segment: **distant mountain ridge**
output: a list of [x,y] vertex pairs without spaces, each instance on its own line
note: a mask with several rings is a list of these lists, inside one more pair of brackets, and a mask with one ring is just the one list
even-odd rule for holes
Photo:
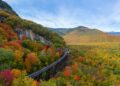
[[92,43],[107,42],[119,42],[120,38],[120,36],[114,34],[120,34],[118,33],[110,33],[101,31],[97,29],[93,29],[88,27],[80,26],[79,27],[71,28],[63,28],[53,29],[54,32],[56,32],[62,36],[63,36],[63,37],[67,44],[74,45],[82,43]]
[[[93,31],[97,32],[95,31],[99,32],[103,32],[104,31],[101,31],[97,29],[93,29],[83,26],[78,26],[80,27],[70,28],[51,28],[51,30],[57,33],[62,36],[63,36],[69,33],[70,32],[75,31],[73,30],[77,30],[80,31],[78,30],[83,31]],[[120,35],[120,32],[105,32],[103,33],[106,33],[110,35]]]
[[113,35],[120,35],[120,32],[107,32],[108,34]]
[[57,33],[62,36],[63,36],[71,32],[76,31],[84,33],[87,32],[88,34],[88,32],[93,34],[94,32],[97,33],[101,33],[102,31],[96,29],[92,29],[84,26],[77,26],[79,27],[71,28],[52,28],[51,30]]
[[52,28],[51,30],[57,33],[62,36],[69,32],[70,30],[70,29],[58,28]]

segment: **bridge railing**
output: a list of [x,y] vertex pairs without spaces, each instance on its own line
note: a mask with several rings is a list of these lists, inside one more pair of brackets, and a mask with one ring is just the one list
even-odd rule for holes
[[67,65],[68,55],[69,51],[67,50],[66,49],[62,57],[59,57],[61,58],[51,64],[47,66],[40,70],[38,70],[38,71],[33,73],[29,75],[28,76],[35,79],[39,80],[40,79],[47,80],[52,77],[59,71],[63,69],[65,65],[66,66]]

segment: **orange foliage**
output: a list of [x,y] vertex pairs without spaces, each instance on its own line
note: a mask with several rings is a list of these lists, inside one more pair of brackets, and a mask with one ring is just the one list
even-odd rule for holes
[[21,71],[17,69],[14,69],[11,71],[14,77],[15,78],[19,77],[21,73]]
[[37,63],[38,61],[38,59],[35,53],[29,53],[26,58],[25,61],[26,70],[29,72],[31,70],[31,66]]
[[31,86],[39,86],[37,81],[33,80],[35,81],[33,81]]
[[65,77],[69,77],[71,75],[71,71],[69,70],[64,70],[64,75]]
[[80,76],[76,75],[74,78],[74,80],[79,81],[81,79]]
[[8,40],[11,39],[9,40],[13,39],[17,39],[17,35],[12,29],[9,25],[4,24],[0,24],[0,27],[3,29],[0,30],[2,35],[4,35]]
[[70,76],[72,72],[71,73],[71,68],[67,66],[66,65],[64,72],[63,73],[65,77],[70,77]]
[[22,38],[22,40],[25,40],[27,38],[26,35],[23,35]]
[[22,41],[20,40],[16,40],[16,42],[20,45],[22,45]]
[[7,47],[13,46],[13,49],[16,49],[23,50],[22,45],[18,42],[20,41],[10,41],[12,42],[7,42],[2,46],[5,48],[9,48]]
[[47,45],[43,47],[45,48],[43,49],[47,50],[51,47],[48,45]]
[[18,49],[22,47],[21,45],[16,42],[11,42],[7,45],[13,46]]
[[82,62],[85,60],[84,57],[79,57],[79,61]]
[[78,64],[76,63],[75,62],[72,66],[72,70],[75,72],[79,71],[78,70]]

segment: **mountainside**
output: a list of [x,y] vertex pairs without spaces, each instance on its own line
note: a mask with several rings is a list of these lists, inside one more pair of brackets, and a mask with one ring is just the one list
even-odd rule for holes
[[119,42],[120,38],[120,36],[108,34],[99,30],[95,29],[91,29],[87,27],[81,26],[79,27],[78,27],[70,29],[62,30],[64,29],[60,30],[62,29],[55,31],[59,33],[59,34],[62,33],[61,35],[62,35],[67,44],[74,44],[72,45],[83,43],[94,43],[98,42],[96,43],[101,42]]
[[80,27],[70,28],[55,28],[51,30],[57,33],[62,36],[67,35],[69,33],[77,30],[79,33],[84,33],[85,32],[93,34],[97,32],[98,33],[102,31],[95,29],[93,29],[83,26],[78,26]]
[[5,2],[1,0],[0,1],[0,10],[3,10],[11,14],[17,15],[15,11],[10,7],[12,6],[10,6]]
[[[0,24],[4,24],[3,25],[5,24],[11,27],[14,32],[16,32],[16,28],[18,33],[20,30],[21,32],[22,33],[26,33],[27,36],[27,33],[25,32],[30,32],[30,33],[32,32],[33,37],[34,35],[35,33],[37,37],[38,35],[51,42],[56,47],[60,47],[64,45],[64,43],[63,38],[59,36],[59,35],[54,32],[49,30],[48,28],[43,26],[39,24],[37,24],[34,22],[20,18],[10,6],[5,2],[1,0],[0,1]],[[25,34],[21,34],[24,35],[25,35]]]
[[[63,55],[63,51],[65,44],[65,43],[62,37],[61,37],[57,34],[49,30],[48,28],[34,22],[20,18],[12,9],[8,4],[0,0],[0,9],[1,7],[0,14],[0,86],[19,86],[17,85],[13,85],[12,83],[13,82],[12,80],[14,79],[10,78],[10,79],[12,82],[10,83],[8,83],[6,79],[1,76],[2,75],[3,75],[2,73],[6,72],[10,72],[15,70],[20,71],[26,71],[25,74],[26,72],[25,76],[37,71],[49,65],[57,60]],[[8,73],[7,74],[7,76],[10,76]],[[21,86],[23,86],[24,85],[19,85]],[[14,76],[13,74],[12,76]]]
[[51,30],[57,33],[62,36],[68,33],[71,29],[59,28],[51,28]]

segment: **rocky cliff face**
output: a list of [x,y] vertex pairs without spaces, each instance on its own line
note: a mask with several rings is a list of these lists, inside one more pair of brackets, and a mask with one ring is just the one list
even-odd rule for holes
[[32,40],[36,40],[42,42],[44,44],[51,45],[52,43],[51,42],[47,40],[43,37],[37,34],[36,34],[31,30],[26,29],[24,30],[21,28],[16,28],[15,31],[17,34],[20,40],[21,39],[22,39],[23,36],[25,36],[30,39]]

